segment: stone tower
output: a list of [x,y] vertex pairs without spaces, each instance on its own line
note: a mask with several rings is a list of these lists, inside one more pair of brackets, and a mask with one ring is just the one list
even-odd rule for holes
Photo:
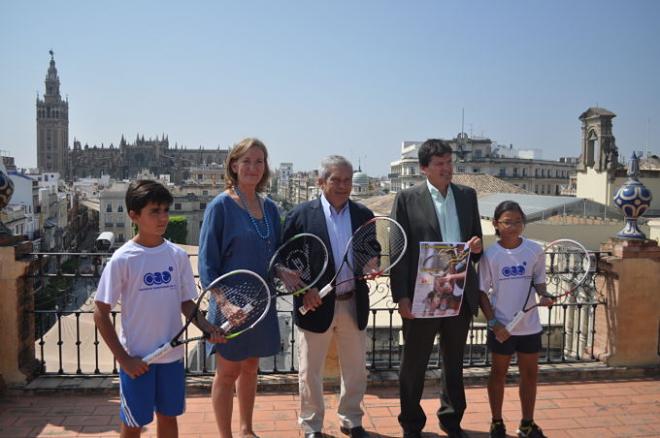
[[580,115],[582,138],[581,158],[578,167],[578,171],[584,171],[589,168],[593,169],[597,172],[607,172],[612,173],[617,168],[618,158],[618,150],[615,143],[615,139],[612,133],[612,119],[617,115],[605,109],[597,107],[590,107]]
[[68,101],[63,100],[60,94],[60,83],[54,59],[54,54],[51,49],[50,54],[51,58],[45,81],[45,93],[42,100],[37,95],[36,109],[37,131],[37,164],[40,172],[59,172],[62,178],[67,177],[67,167],[69,145],[68,140]]

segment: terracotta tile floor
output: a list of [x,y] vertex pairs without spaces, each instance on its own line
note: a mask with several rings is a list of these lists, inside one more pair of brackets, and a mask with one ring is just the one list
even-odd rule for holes
[[[536,419],[549,437],[599,437],[660,436],[660,379],[645,379],[547,384],[539,385]],[[85,437],[116,436],[118,432],[118,396],[59,391],[46,395],[8,396],[0,400],[0,437]],[[260,437],[298,437],[302,435],[297,426],[298,398],[295,393],[258,393],[254,418],[256,431]],[[364,399],[364,426],[377,437],[401,437],[401,432],[396,419],[398,412],[398,395],[395,388],[373,388]],[[179,418],[180,437],[216,437],[217,433],[209,395],[195,394],[187,397],[187,412]],[[468,408],[462,425],[471,437],[487,437],[490,415],[486,392],[484,386],[474,386],[467,389]],[[422,404],[429,418],[424,437],[445,436],[439,430],[434,413],[438,406],[437,388],[429,387],[425,393]],[[505,394],[504,415],[509,432],[513,437],[519,418],[519,406],[516,386],[508,386]],[[328,393],[326,397],[326,416],[324,432],[329,436],[341,437],[336,413],[337,395]],[[155,425],[151,425],[143,432],[143,437],[156,437]]]

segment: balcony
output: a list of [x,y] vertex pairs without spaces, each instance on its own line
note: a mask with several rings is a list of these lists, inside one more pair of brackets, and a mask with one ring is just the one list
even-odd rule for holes
[[[0,401],[0,436],[114,435],[118,432],[116,384],[116,366],[90,319],[92,295],[109,253],[23,253],[17,258],[30,266],[19,286],[38,302],[37,308],[20,305],[18,314],[23,322],[35,326],[36,338],[29,334],[18,339],[22,352],[33,351],[32,359],[23,353],[20,360],[24,364],[37,360],[39,377],[26,386],[31,395],[15,392]],[[597,360],[602,351],[594,351],[597,340],[611,335],[612,326],[603,330],[602,320],[607,321],[611,305],[617,305],[617,299],[610,300],[612,291],[609,285],[620,277],[614,277],[609,253],[594,252],[595,267],[577,298],[544,314],[544,347],[540,362],[540,381],[548,382],[539,386],[536,417],[550,436],[578,434],[587,436],[595,430],[602,436],[631,436],[641,431],[653,436],[660,426],[660,407],[657,402],[660,389],[656,367],[639,368],[612,368]],[[401,353],[400,318],[389,297],[389,280],[371,283],[371,314],[367,331],[369,346],[366,361],[370,377],[370,387],[364,399],[364,423],[367,429],[382,436],[401,436],[395,417],[398,412],[397,372]],[[295,391],[297,384],[297,335],[291,328],[291,310],[282,299],[278,309],[283,337],[279,355],[261,361],[255,427],[258,434],[282,437],[301,436],[295,418],[299,399]],[[468,406],[462,425],[473,436],[486,435],[488,427],[488,404],[483,383],[488,374],[489,356],[484,344],[485,326],[479,319],[474,321],[469,332],[464,359]],[[214,364],[198,356],[202,344],[190,346],[186,352],[189,393],[187,400],[188,410],[179,420],[181,434],[193,433],[199,436],[217,436],[209,396],[193,394],[208,391]],[[437,390],[431,383],[439,380],[440,351],[435,345],[430,359],[423,407],[431,419],[438,405]],[[505,416],[509,429],[515,428],[519,409],[517,390],[510,384],[505,393],[505,410],[515,410]],[[323,431],[340,437],[338,419],[329,414]],[[333,413],[336,401],[333,395],[326,395],[327,414]],[[436,423],[430,422],[424,431],[442,435]],[[153,424],[144,429],[149,434],[155,433]],[[9,358],[12,350],[8,348],[2,355]],[[113,312],[113,320],[118,321],[119,312]],[[625,322],[622,318],[617,325],[618,330]],[[652,312],[657,306],[645,304]],[[200,422],[200,415],[209,420]],[[509,370],[515,377],[516,368]],[[596,383],[593,379],[608,379]]]
[[[110,254],[100,253],[33,253],[39,269],[29,274],[34,284],[36,307],[34,314],[36,333],[36,357],[41,362],[43,375],[117,375],[117,365],[106,346],[100,339],[92,318],[93,308],[92,296],[103,268]],[[576,301],[555,307],[543,314],[544,331],[543,338],[544,347],[540,361],[545,364],[579,363],[596,361],[593,348],[596,334],[594,319],[606,304],[596,298],[600,295],[593,281],[598,274],[595,270]],[[389,278],[385,277],[370,285],[371,313],[367,330],[369,345],[366,366],[373,372],[389,372],[398,370],[402,349],[401,320],[390,297]],[[279,353],[274,357],[261,359],[260,374],[284,374],[297,373],[297,357],[298,337],[294,326],[290,300],[278,299],[277,308],[282,340]],[[489,355],[485,344],[487,328],[482,319],[472,321],[465,352],[464,363],[466,368],[490,366]],[[186,346],[186,370],[190,376],[212,375],[215,366],[213,358],[209,359],[204,353],[206,345],[204,341]],[[436,342],[428,368],[436,371],[441,365],[440,350]],[[120,312],[116,311],[111,314],[115,323]],[[603,253],[594,253],[594,258],[601,258]]]

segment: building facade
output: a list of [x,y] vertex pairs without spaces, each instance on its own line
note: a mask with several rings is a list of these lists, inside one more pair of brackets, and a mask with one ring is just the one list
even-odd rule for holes
[[[564,159],[556,161],[514,157],[509,154],[499,154],[492,149],[492,140],[485,138],[470,138],[464,133],[460,133],[455,138],[448,140],[454,152],[454,172],[458,174],[484,174],[494,176],[523,189],[537,194],[548,195],[560,195],[564,187],[568,186],[570,182],[570,176],[575,173],[575,163]],[[426,177],[421,173],[418,158],[418,151],[423,141],[403,141],[400,159],[391,163],[389,176],[391,187],[391,191],[396,192],[405,188],[411,187],[423,181]]]
[[[618,190],[628,178],[626,168],[619,163],[619,156],[612,128],[612,119],[617,116],[605,108],[591,107],[580,115],[582,138],[581,142],[582,152],[577,169],[576,188],[576,196],[592,200],[610,206],[614,206],[613,198]],[[640,160],[640,171],[639,180],[654,194],[660,193],[660,159],[649,157]],[[645,216],[660,216],[660,196],[656,196],[652,199],[650,207]]]
[[36,107],[37,129],[37,162],[40,173],[57,172],[66,180],[71,181],[77,178],[98,178],[106,174],[115,179],[134,179],[140,170],[147,169],[154,174],[170,174],[173,182],[180,183],[191,177],[193,169],[202,166],[218,166],[223,164],[228,153],[227,149],[218,148],[214,149],[191,149],[175,145],[172,149],[167,136],[146,139],[138,134],[134,142],[130,143],[122,136],[118,146],[90,146],[74,139],[73,148],[69,149],[68,116],[68,100],[63,100],[60,93],[60,82],[52,50],[51,58],[45,81],[45,93],[42,99],[37,97]]

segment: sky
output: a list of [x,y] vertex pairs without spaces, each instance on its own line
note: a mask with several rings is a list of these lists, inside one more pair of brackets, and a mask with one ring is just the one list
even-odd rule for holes
[[622,157],[628,157],[633,150],[660,150],[660,1],[508,1],[271,1],[231,1],[49,2],[1,0],[0,9],[0,150],[14,156],[19,167],[36,167],[35,97],[43,93],[50,49],[54,50],[63,96],[69,96],[69,145],[75,138],[90,145],[118,144],[122,134],[132,141],[138,133],[147,137],[166,134],[171,142],[191,148],[226,148],[248,136],[261,138],[269,148],[271,166],[293,161],[295,171],[315,168],[323,155],[342,154],[373,176],[387,175],[390,162],[399,158],[402,141],[453,137],[461,130],[461,111],[465,110],[465,132],[519,148],[541,148],[545,159],[580,155],[580,114],[591,106],[601,106],[617,114],[613,130]]

